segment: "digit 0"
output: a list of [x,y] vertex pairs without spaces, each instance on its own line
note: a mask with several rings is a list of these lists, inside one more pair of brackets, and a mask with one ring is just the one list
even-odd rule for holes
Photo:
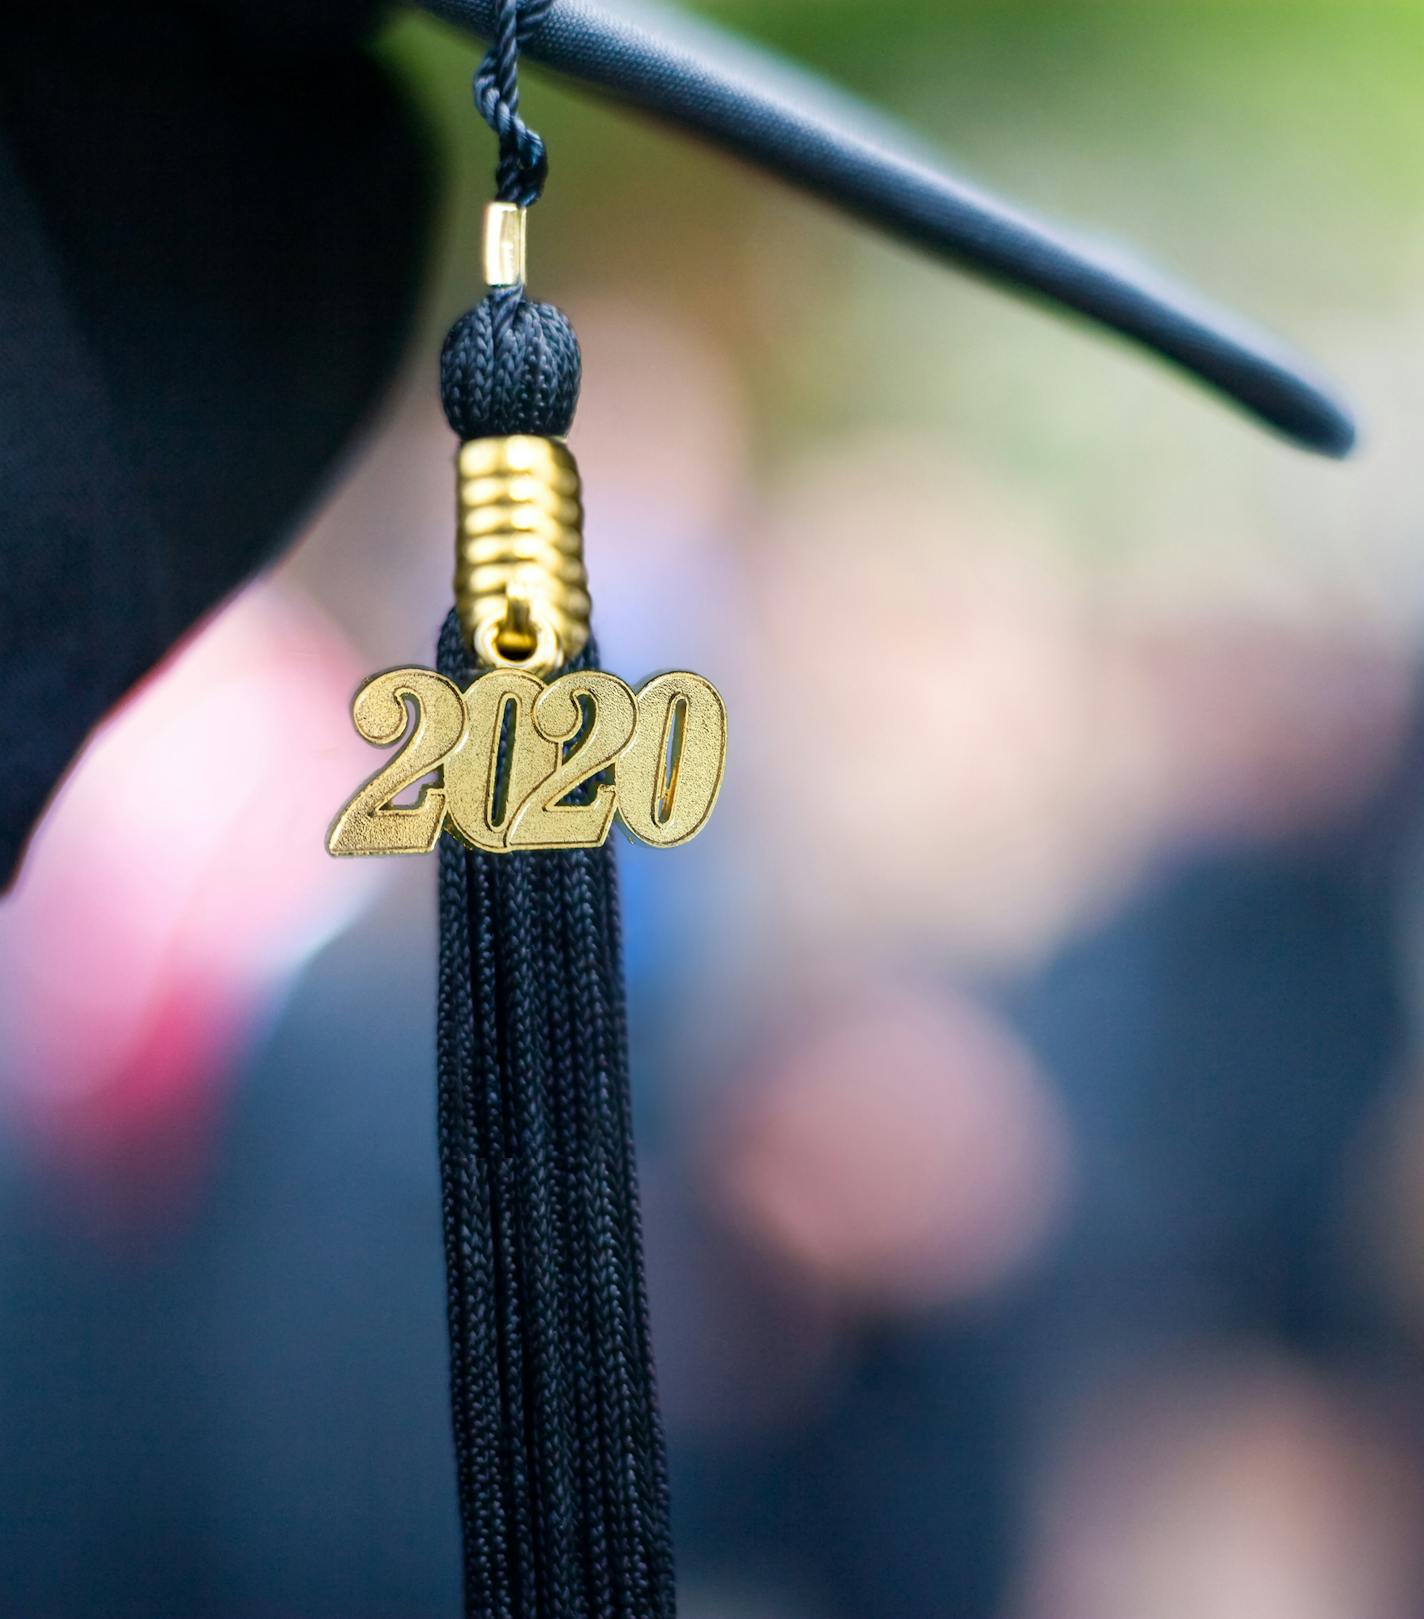
[[688,841],[702,828],[715,805],[724,771],[726,747],[726,712],[720,695],[710,681],[690,672],[672,672],[649,679],[636,693],[637,723],[633,741],[617,759],[614,769],[619,814],[629,832],[646,843],[665,848]]
[[[457,752],[446,762],[444,774],[449,825],[467,844],[490,853],[505,849],[515,810],[559,767],[559,746],[536,729],[533,716],[546,687],[535,675],[511,669],[496,669],[479,677],[465,691],[463,701],[468,713],[467,733]],[[501,769],[500,746],[508,715],[513,725],[503,773]]]

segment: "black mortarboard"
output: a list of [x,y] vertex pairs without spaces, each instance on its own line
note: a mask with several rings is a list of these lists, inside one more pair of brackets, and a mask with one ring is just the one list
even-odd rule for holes
[[[395,87],[364,50],[375,7],[308,0],[169,0],[64,6],[21,0],[6,13],[0,191],[5,230],[0,275],[0,521],[5,583],[0,665],[6,721],[0,735],[0,874],[10,871],[47,796],[99,717],[203,615],[279,549],[387,379],[400,352],[420,276],[431,195],[431,157]],[[557,0],[524,50],[527,57],[694,131],[864,219],[972,270],[1075,311],[1160,353],[1305,447],[1341,455],[1354,437],[1348,413],[1283,348],[1127,262],[1056,232],[945,173],[900,127],[708,25],[664,12]],[[430,0],[429,9],[482,35],[490,29],[490,0]]]

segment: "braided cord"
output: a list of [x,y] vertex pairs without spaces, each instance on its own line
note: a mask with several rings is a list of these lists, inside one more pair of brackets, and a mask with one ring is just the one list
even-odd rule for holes
[[547,177],[548,161],[544,141],[519,117],[518,50],[540,28],[553,0],[494,0],[495,29],[490,48],[476,71],[473,88],[475,107],[499,139],[499,158],[496,171],[498,200],[528,207],[539,199]]

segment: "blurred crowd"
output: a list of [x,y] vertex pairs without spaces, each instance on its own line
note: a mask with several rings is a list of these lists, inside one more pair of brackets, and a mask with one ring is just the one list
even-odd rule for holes
[[[575,430],[602,655],[624,677],[689,666],[718,682],[732,719],[726,789],[711,827],[685,850],[620,849],[650,1278],[686,1619],[1401,1619],[1424,1608],[1424,1114],[1418,1022],[1424,985],[1424,748],[1419,478],[1424,13],[1402,4],[1069,1],[854,8],[785,0],[716,10],[890,107],[992,184],[1153,252],[1317,350],[1364,407],[1367,445],[1357,464],[1314,464],[1128,354],[945,273],[710,155],[530,77],[555,166],[530,241],[534,289],[569,310],[584,346],[585,392]],[[402,19],[382,41],[448,151],[449,209],[425,329],[397,398],[287,560],[229,605],[107,724],[54,804],[0,919],[0,1518],[0,1602],[17,1616],[414,1619],[458,1610],[433,1115],[434,871],[430,862],[331,863],[324,827],[374,757],[348,725],[349,692],[369,669],[428,660],[449,593],[451,469],[429,361],[445,322],[472,297],[489,143],[465,101],[471,46],[427,21]]]

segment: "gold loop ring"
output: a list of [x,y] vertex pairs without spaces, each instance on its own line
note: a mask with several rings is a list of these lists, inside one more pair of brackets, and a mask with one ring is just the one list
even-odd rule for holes
[[533,647],[526,651],[510,651],[507,621],[485,620],[476,627],[473,639],[473,648],[480,662],[491,667],[519,669],[542,678],[551,673],[564,662],[558,634],[552,626],[535,612],[530,612],[524,621],[533,637]]

